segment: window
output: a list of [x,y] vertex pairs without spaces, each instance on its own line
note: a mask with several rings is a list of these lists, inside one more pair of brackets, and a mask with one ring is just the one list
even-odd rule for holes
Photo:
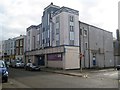
[[16,55],[18,55],[18,48],[16,48]]
[[52,20],[53,12],[52,10],[49,16],[50,20]]
[[84,36],[87,36],[87,30],[84,30]]
[[82,29],[80,27],[80,35],[82,35]]
[[16,46],[18,47],[19,46],[19,42],[17,40],[16,42]]
[[59,34],[56,35],[56,40],[59,40]]
[[85,45],[86,51],[88,47],[86,42]]
[[74,16],[70,16],[70,21],[73,22],[74,22]]
[[56,41],[56,46],[59,46],[59,41]]
[[56,28],[59,28],[59,23],[56,23]]
[[70,45],[74,45],[74,40],[70,40]]
[[8,48],[10,48],[10,42],[8,45]]
[[74,32],[74,26],[70,26],[70,31],[73,32]]
[[20,40],[20,46],[23,46],[23,40]]
[[49,38],[46,38],[46,43],[49,43],[50,39],[49,41]]
[[74,45],[74,32],[70,32],[70,43],[68,44],[73,45]]
[[30,44],[30,39],[28,39],[28,44]]
[[44,37],[44,33],[42,33],[42,40]]
[[74,32],[70,32],[70,40],[74,40]]
[[23,53],[23,48],[20,48],[20,55],[24,54]]
[[45,30],[45,28],[43,28],[43,33]]
[[48,24],[49,26],[49,21],[50,17],[48,13]]
[[11,56],[13,54],[11,49]]
[[42,43],[44,44],[45,43],[43,38]]
[[45,42],[46,41],[45,43],[47,43],[47,38],[46,38]]
[[54,30],[52,33],[52,40],[53,42],[55,38],[54,35]]
[[39,41],[39,33],[37,36],[37,41]]
[[50,36],[50,30],[48,30],[48,39]]
[[13,42],[11,42],[11,49],[13,46]]
[[59,29],[56,29],[56,34],[59,34]]
[[56,23],[60,22],[59,21],[59,17],[60,16],[56,17]]

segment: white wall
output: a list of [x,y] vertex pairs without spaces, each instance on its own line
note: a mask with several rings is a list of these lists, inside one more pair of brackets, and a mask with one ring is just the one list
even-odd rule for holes
[[[114,62],[113,47],[113,38],[112,33],[96,27],[88,24],[84,23],[81,22],[80,24],[80,28],[83,30],[87,30],[88,32],[87,37],[86,35],[83,39],[83,34],[84,34],[82,30],[81,41],[81,49],[82,53],[86,56],[82,59],[82,66],[85,67],[89,67],[90,64],[90,67],[93,67],[93,53],[95,53],[96,57],[96,66],[99,67],[110,67],[114,66]],[[87,49],[86,50],[85,46],[86,48],[85,43],[89,44]],[[100,53],[99,49],[100,49],[104,52],[102,53]],[[85,51],[85,55],[84,53]],[[85,62],[85,66],[84,64]]]
[[[36,48],[37,48],[37,36],[38,30],[37,29],[33,27],[33,29],[32,27],[29,31],[28,29],[26,36],[27,34],[27,40],[26,38],[27,42],[27,46],[26,44],[27,50],[27,51],[31,51],[32,50]],[[34,35],[35,37],[35,48],[34,47]],[[28,36],[28,32],[30,32],[30,36]],[[30,41],[30,42],[27,41],[31,40]]]
[[[69,23],[69,17],[70,15],[74,16],[74,32],[75,32],[74,36],[75,40],[74,38],[75,42],[74,40],[75,44],[73,44],[78,46],[79,44],[79,21],[78,23],[79,19],[79,17],[80,16],[76,15],[66,12],[61,12],[61,13],[53,17],[54,27],[54,36],[56,33],[56,28],[55,30],[56,26],[55,28],[56,21],[56,17],[58,17],[59,15],[60,21],[60,45],[69,45],[69,31],[70,23],[69,25],[70,21]],[[54,39],[53,44],[53,46],[56,46],[56,42]],[[55,39],[55,36],[54,37]]]
[[71,47],[73,46],[70,47],[66,46],[65,49],[65,62],[64,60],[65,69],[75,69],[80,68],[80,63],[79,60],[80,62],[79,53],[79,47]]
[[59,61],[55,60],[57,61],[47,61],[47,65],[48,64],[47,66],[49,67],[56,68],[63,68],[63,61]]

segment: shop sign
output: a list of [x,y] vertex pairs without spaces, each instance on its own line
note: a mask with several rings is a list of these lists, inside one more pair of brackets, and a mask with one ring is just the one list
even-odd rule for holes
[[62,54],[51,54],[47,55],[48,62],[49,61],[62,61]]

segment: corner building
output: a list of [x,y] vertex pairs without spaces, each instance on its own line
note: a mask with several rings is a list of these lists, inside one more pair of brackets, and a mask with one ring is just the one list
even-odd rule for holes
[[42,23],[38,25],[31,25],[31,26],[27,28],[26,34],[27,36],[26,43],[27,47],[26,58],[26,62],[30,59],[35,63],[41,66],[42,67],[61,68],[62,69],[75,69],[80,68],[80,51],[82,47],[80,41],[81,41],[80,34],[79,15],[79,11],[66,7],[60,7],[55,5],[54,6],[52,2],[50,5],[45,8],[43,14],[42,19]]
[[51,4],[45,8],[43,14],[42,19],[42,23],[39,25],[35,26],[33,25],[27,28],[27,45],[26,60],[31,59],[33,63],[34,62],[44,67],[50,67],[57,68],[68,69],[79,68],[79,12],[76,10],[65,7],[61,7]]

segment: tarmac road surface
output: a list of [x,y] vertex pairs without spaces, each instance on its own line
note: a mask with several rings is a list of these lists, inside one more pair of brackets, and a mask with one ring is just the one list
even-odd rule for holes
[[118,77],[117,73],[119,72],[115,71],[108,71],[104,72],[100,71],[96,72],[90,72],[88,73],[86,72],[87,77],[79,77],[67,75],[60,74],[48,72],[40,71],[36,72],[26,71],[23,69],[21,69],[9,68],[9,82],[7,83],[3,83],[3,88],[118,88],[118,82],[117,75]]

